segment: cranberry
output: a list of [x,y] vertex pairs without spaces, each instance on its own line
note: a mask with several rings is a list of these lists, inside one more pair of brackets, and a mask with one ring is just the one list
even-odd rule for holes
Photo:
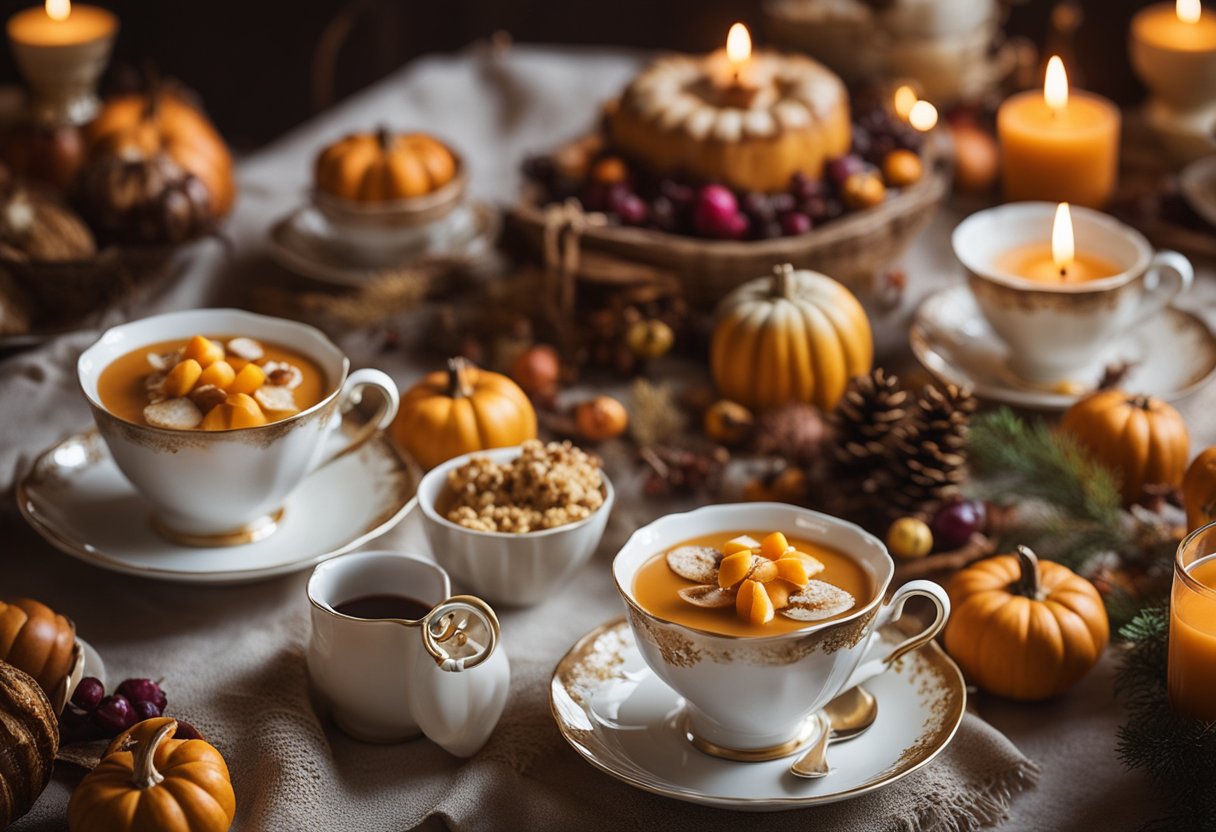
[[736,213],[728,222],[723,234],[721,236],[727,239],[736,240],[741,240],[746,238],[751,230],[752,224],[747,215],[740,213]]
[[781,192],[771,195],[770,199],[770,203],[774,212],[778,215],[794,209],[798,202],[793,194]]
[[614,207],[615,212],[623,224],[631,226],[644,226],[648,220],[649,211],[645,202],[637,194],[627,193],[619,198]]
[[813,226],[813,222],[810,216],[804,213],[796,211],[791,211],[782,215],[781,219],[782,231],[787,236],[795,236],[809,232]]
[[628,187],[623,183],[618,182],[609,184],[595,183],[589,185],[584,189],[581,199],[587,209],[595,211],[611,211],[624,195],[629,194]]
[[678,208],[691,208],[696,201],[697,195],[693,188],[666,178],[659,184],[659,191],[660,195],[667,198]]
[[801,202],[825,195],[826,191],[826,186],[822,179],[815,179],[800,171],[791,176],[790,194],[796,201]]
[[163,716],[163,710],[157,706],[154,702],[148,701],[138,701],[133,703],[133,709],[138,721],[159,717]]
[[117,694],[104,698],[92,714],[92,719],[95,725],[108,736],[114,736],[132,726],[138,721],[136,713],[129,700],[123,695]]
[[851,175],[862,172],[865,167],[864,161],[858,156],[851,154],[829,160],[826,169],[827,176],[838,189]]
[[150,679],[135,678],[126,680],[117,687],[116,693],[120,694],[132,702],[145,701],[155,703],[162,712],[167,704],[167,698],[160,686]]
[[71,697],[72,704],[85,711],[94,710],[106,693],[103,684],[96,677],[85,677],[81,679]]
[[973,534],[983,530],[987,519],[986,505],[980,500],[959,500],[942,506],[933,518],[931,526],[936,547],[940,550],[949,550],[956,549],[966,544]]
[[800,212],[805,214],[813,220],[817,222],[827,219],[829,210],[828,199],[819,195],[806,200],[799,205]]
[[772,202],[767,195],[757,192],[748,192],[742,199],[741,206],[744,213],[757,223],[764,223],[774,220],[776,215]]
[[707,185],[698,194],[694,217],[694,224],[699,234],[712,237],[733,237],[738,227],[738,203],[733,193],[722,185]]

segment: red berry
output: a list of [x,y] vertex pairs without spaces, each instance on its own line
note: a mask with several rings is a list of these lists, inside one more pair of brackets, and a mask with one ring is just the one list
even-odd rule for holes
[[85,711],[90,711],[95,709],[106,693],[103,684],[96,677],[84,677],[79,682],[71,697],[72,704]]
[[722,185],[707,185],[698,193],[694,216],[694,224],[698,233],[712,237],[729,237],[736,232],[738,222],[735,218],[739,216],[738,203],[733,193]]
[[851,175],[862,172],[865,168],[865,162],[858,156],[851,154],[830,159],[826,168],[827,176],[838,189]]
[[133,702],[133,709],[136,715],[138,721],[159,717],[163,715],[163,711],[154,702],[146,701]]
[[719,235],[727,239],[738,240],[746,238],[751,228],[751,221],[746,214],[737,213],[728,221],[723,234]]
[[629,193],[620,197],[613,208],[623,224],[631,226],[643,226],[648,221],[649,213],[646,203],[636,194]]
[[95,725],[108,736],[114,736],[132,726],[138,721],[135,711],[130,702],[125,696],[117,694],[103,698],[92,714],[92,719]]
[[126,679],[115,691],[134,703],[142,701],[154,703],[163,712],[167,704],[167,698],[158,684],[152,680],[143,678]]
[[795,236],[811,231],[813,224],[811,217],[804,213],[796,211],[791,211],[782,215],[781,220],[783,233],[787,236]]
[[959,500],[943,506],[934,517],[931,524],[935,546],[939,550],[949,550],[956,549],[966,544],[974,533],[982,531],[986,523],[986,505],[980,500]]

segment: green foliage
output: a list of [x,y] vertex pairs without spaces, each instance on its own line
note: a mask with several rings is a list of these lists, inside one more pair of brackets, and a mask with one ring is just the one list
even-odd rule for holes
[[1164,606],[1143,609],[1120,633],[1126,641],[1116,680],[1116,692],[1127,701],[1128,721],[1118,729],[1117,753],[1125,766],[1146,772],[1170,805],[1170,814],[1151,824],[1151,829],[1184,829],[1199,832],[1216,832],[1216,791],[1213,787],[1213,777],[1216,772],[1216,723],[1203,723],[1178,716],[1168,707],[1167,680],[1169,611]]

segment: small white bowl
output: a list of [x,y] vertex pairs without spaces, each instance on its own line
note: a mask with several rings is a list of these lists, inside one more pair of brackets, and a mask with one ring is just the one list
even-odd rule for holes
[[475,452],[451,459],[430,470],[419,483],[418,496],[425,531],[436,560],[464,587],[476,595],[494,603],[515,606],[531,606],[547,599],[589,560],[602,538],[615,498],[613,485],[602,471],[605,502],[590,516],[580,521],[555,528],[521,534],[472,530],[447,520],[436,508],[436,503],[446,488],[449,472],[477,456],[484,456],[501,465],[520,456],[520,446]]

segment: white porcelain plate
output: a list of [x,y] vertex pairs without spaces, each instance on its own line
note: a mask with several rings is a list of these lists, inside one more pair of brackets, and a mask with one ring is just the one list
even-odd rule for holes
[[[635,787],[672,798],[710,806],[749,811],[777,811],[835,802],[882,788],[928,763],[950,742],[964,715],[966,694],[961,672],[935,643],[900,660],[893,669],[864,685],[878,699],[878,720],[863,736],[829,747],[830,775],[818,780],[801,779],[788,773],[792,758],[761,762],[732,762],[707,755],[693,748],[678,727],[683,699],[646,668],[627,624],[622,619],[602,626],[583,637],[558,664],[551,683],[550,699],[553,715],[563,736],[590,764]],[[894,641],[905,637],[891,627],[881,635]]]
[[[289,497],[279,528],[268,539],[232,547],[193,548],[170,542],[156,533],[149,522],[150,508],[122,475],[97,431],[92,430],[69,437],[42,454],[17,489],[18,507],[32,526],[58,549],[104,569],[172,582],[207,584],[233,584],[259,580],[308,568],[331,556],[356,548],[394,527],[411,508],[418,479],[417,470],[382,437],[310,475]],[[336,430],[329,441],[338,447],[349,439]]]
[[1216,336],[1204,321],[1191,313],[1169,307],[1110,343],[1090,366],[1079,372],[1070,391],[1040,387],[1018,377],[1008,366],[1009,349],[994,333],[982,315],[967,285],[958,285],[930,295],[916,311],[909,333],[911,348],[922,365],[938,379],[960,385],[968,385],[981,398],[1039,410],[1063,410],[1097,386],[1107,367],[1127,363],[1132,366],[1120,386],[1166,400],[1177,400],[1197,390],[1216,370]]

